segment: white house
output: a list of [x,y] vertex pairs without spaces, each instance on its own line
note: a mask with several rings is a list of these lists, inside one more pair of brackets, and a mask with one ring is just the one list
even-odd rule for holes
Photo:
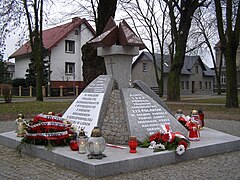
[[[44,47],[48,50],[49,54],[45,60],[48,60],[49,67],[52,72],[49,76],[51,88],[59,88],[60,86],[67,87],[79,86],[80,88],[84,86],[82,72],[82,61],[81,59],[82,55],[81,51],[81,47],[94,36],[95,32],[94,30],[86,20],[76,17],[71,20],[71,22],[48,29],[43,31],[43,41]],[[26,71],[29,67],[31,49],[28,41],[9,57],[11,58],[15,58],[15,78],[25,78]]]

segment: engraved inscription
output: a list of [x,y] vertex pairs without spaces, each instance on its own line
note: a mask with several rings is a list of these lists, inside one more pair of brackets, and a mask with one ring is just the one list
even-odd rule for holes
[[132,106],[131,105],[130,116],[132,117],[136,117],[137,122],[141,127],[146,129],[149,133],[150,135],[156,132],[157,131],[159,131],[161,123],[162,124],[167,124],[171,122],[167,116],[168,112],[162,108],[156,105],[153,105],[150,100],[143,96],[139,93],[135,93],[137,94],[130,94],[130,99]]

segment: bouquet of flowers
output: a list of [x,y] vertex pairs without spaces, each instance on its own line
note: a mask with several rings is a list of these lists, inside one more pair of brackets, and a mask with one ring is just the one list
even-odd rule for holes
[[184,136],[179,132],[172,132],[169,125],[167,124],[163,125],[161,125],[161,127],[160,131],[154,134],[149,137],[142,143],[142,147],[147,147],[151,149],[154,149],[154,153],[155,152],[166,150],[176,150],[176,152],[178,155],[182,155],[187,149],[190,143],[185,136]]

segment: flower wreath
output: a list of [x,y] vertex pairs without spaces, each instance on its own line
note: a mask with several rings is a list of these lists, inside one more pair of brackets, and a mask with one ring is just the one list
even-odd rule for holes
[[68,145],[70,141],[72,134],[73,134],[73,130],[71,126],[71,123],[64,118],[61,117],[61,115],[55,115],[52,111],[50,115],[50,113],[47,114],[43,113],[39,114],[33,118],[34,119],[29,121],[29,122],[25,121],[25,124],[26,128],[24,137],[21,141],[22,143],[26,143],[38,145],[44,145],[50,148],[51,148],[51,146],[55,147],[56,146],[61,146]]
[[190,143],[186,137],[179,132],[172,132],[170,127],[169,124],[164,124],[166,125],[161,125],[160,131],[155,133],[150,136],[142,143],[141,147],[147,147],[151,149],[154,149],[154,152],[157,152],[165,150],[176,150],[176,152],[178,155],[182,155],[187,149],[187,148],[190,144]]

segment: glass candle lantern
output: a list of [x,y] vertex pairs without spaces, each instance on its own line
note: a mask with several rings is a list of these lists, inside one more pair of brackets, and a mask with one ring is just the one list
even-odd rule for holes
[[78,141],[79,153],[82,154],[86,153],[87,141],[87,136],[86,138],[85,133],[83,129],[81,128],[80,132],[79,133]]
[[202,123],[202,128],[204,125],[204,114],[201,108],[199,108],[198,111],[199,118]]
[[70,145],[69,145],[72,151],[78,151],[79,149],[78,144],[76,138],[77,138],[77,134],[75,133],[74,132],[71,142],[70,140]]
[[101,137],[100,129],[98,127],[94,127],[93,131],[92,132],[91,136],[88,140],[88,143],[87,148],[90,153],[90,154],[94,155],[98,155],[103,154],[101,153],[105,150],[106,146],[105,138]]
[[128,143],[129,147],[130,147],[130,151],[128,152],[132,153],[136,153],[137,152],[136,147],[137,149],[138,143],[137,138],[134,136],[130,136]]
[[18,137],[23,137],[24,135],[24,128],[25,130],[24,122],[18,122],[17,136]]

